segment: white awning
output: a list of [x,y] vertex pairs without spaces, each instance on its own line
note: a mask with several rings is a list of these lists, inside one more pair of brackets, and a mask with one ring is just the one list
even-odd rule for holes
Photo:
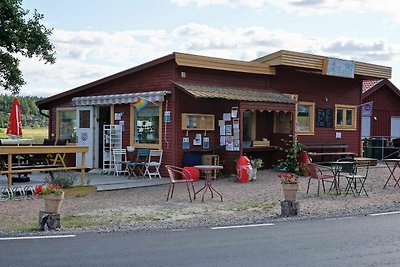
[[169,91],[153,91],[151,92],[131,93],[125,94],[105,95],[89,96],[75,97],[71,100],[75,106],[84,106],[101,105],[105,105],[124,104],[135,103],[139,98],[143,98],[149,101],[154,102],[164,102],[164,95],[172,93]]

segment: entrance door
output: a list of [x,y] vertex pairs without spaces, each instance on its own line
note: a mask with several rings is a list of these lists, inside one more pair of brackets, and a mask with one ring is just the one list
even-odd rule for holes
[[[76,111],[77,123],[77,144],[80,145],[87,146],[90,148],[86,154],[85,160],[87,168],[93,168],[94,164],[94,153],[93,153],[95,149],[93,140],[94,134],[94,124],[93,107],[78,107]],[[76,158],[76,162],[77,166],[81,166],[82,159],[81,154],[77,154]]]
[[362,138],[369,138],[371,135],[371,117],[362,116]]
[[400,137],[400,117],[391,117],[391,138],[396,138]]

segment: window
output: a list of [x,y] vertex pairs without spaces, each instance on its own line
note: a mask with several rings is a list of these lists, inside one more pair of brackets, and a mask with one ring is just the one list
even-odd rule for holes
[[356,115],[357,110],[356,106],[346,105],[335,105],[335,129],[344,130],[356,130]]
[[252,141],[252,124],[253,126],[252,119],[252,112],[247,110],[243,113],[243,141]]
[[159,148],[161,141],[161,106],[157,106],[152,103],[145,108],[139,111],[132,105],[131,108],[131,117],[133,121],[132,123],[131,132],[133,135],[131,139],[131,145],[138,147],[141,147],[142,143],[144,145],[142,147],[155,148]]
[[290,112],[285,112],[287,113],[281,112],[275,112],[274,115],[274,133],[278,133],[291,134],[292,132],[292,113]]
[[57,125],[56,134],[58,139],[69,139],[71,143],[76,143],[76,110],[74,109],[61,109],[57,110]]
[[296,130],[297,134],[304,135],[310,135],[314,134],[314,125],[315,111],[314,113],[315,107],[315,103],[309,102],[299,102],[297,105],[296,110],[297,108],[296,114],[297,112]]

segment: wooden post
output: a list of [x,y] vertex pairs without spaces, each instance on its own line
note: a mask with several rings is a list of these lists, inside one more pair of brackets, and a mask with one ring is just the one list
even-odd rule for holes
[[61,228],[61,220],[60,213],[48,213],[44,211],[40,211],[39,214],[39,230],[43,231],[52,230],[56,230]]
[[299,213],[300,209],[300,205],[299,202],[289,201],[281,201],[281,216],[289,217],[290,216],[295,216]]
[[85,184],[85,175],[86,161],[85,156],[86,158],[85,152],[82,152],[81,169],[81,186],[84,186]]

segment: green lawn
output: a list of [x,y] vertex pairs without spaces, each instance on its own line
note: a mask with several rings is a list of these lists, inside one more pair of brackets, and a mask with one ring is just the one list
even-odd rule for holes
[[[23,131],[22,129],[23,134],[22,138],[27,138],[32,139],[30,138],[39,139],[43,139],[48,138],[48,129],[46,128],[39,128],[35,129],[27,128],[23,128]],[[6,134],[6,128],[0,128],[0,139],[6,139],[11,138],[7,135]]]

